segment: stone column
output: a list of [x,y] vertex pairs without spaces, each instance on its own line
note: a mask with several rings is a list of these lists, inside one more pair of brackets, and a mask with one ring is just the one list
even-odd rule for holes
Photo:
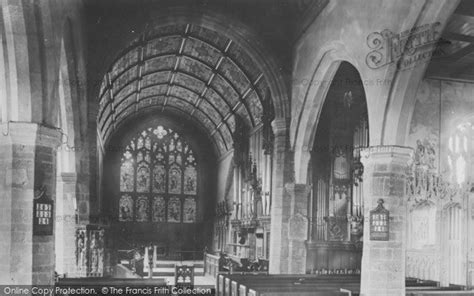
[[305,242],[307,238],[307,208],[309,188],[306,184],[295,184],[292,179],[293,171],[290,161],[292,155],[289,152],[287,143],[288,139],[286,120],[282,119],[277,119],[272,122],[273,130],[275,137],[273,163],[271,217],[270,252],[269,273],[274,274],[305,273],[306,251]]
[[55,148],[59,145],[60,139],[59,131],[33,123],[10,123],[1,124],[0,157],[0,198],[0,247],[1,251],[0,266],[0,284],[20,284],[24,285],[37,284],[52,284],[54,280],[54,236],[33,236],[33,209],[34,189],[44,186],[46,193],[50,199],[55,199],[56,167],[56,157]]
[[62,173],[59,177],[56,201],[56,227],[55,232],[56,264],[56,270],[60,275],[64,274],[68,277],[74,276],[76,272],[76,238],[75,234],[76,230],[76,212],[75,212],[77,176],[75,173]]
[[[361,291],[361,296],[405,295],[406,224],[407,208],[406,183],[408,170],[413,160],[413,150],[409,148],[396,146],[376,146],[367,148],[361,153],[361,161],[364,166],[364,238],[362,262]],[[384,206],[389,212],[389,241],[370,240],[370,225],[369,215],[370,211],[376,208],[378,199],[384,199]]]
[[290,215],[288,219],[288,252],[289,268],[288,273],[293,274],[306,274],[306,242],[308,238],[308,200],[311,187],[306,184],[287,184],[286,188],[290,202]]
[[287,273],[288,267],[288,230],[287,226],[289,214],[289,204],[285,198],[285,189],[284,185],[286,182],[285,177],[286,173],[287,151],[287,125],[285,119],[276,119],[272,122],[272,126],[274,135],[273,166],[271,214],[270,250],[269,267],[269,273],[274,274]]

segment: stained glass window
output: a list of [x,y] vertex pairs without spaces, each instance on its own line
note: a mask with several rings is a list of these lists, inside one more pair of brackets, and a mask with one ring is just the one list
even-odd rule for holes
[[122,221],[132,221],[133,219],[133,200],[131,196],[127,194],[121,196],[119,204],[119,220]]
[[137,198],[136,207],[136,221],[141,222],[147,222],[148,220],[148,198],[145,196],[140,196]]
[[180,222],[181,220],[181,202],[179,198],[177,197],[171,197],[168,202],[168,222]]
[[166,209],[165,198],[161,196],[155,196],[153,202],[153,222],[162,222],[166,221]]
[[196,222],[198,183],[198,177],[197,162],[193,151],[187,142],[176,132],[166,127],[160,125],[155,127],[149,127],[137,134],[124,149],[122,156],[120,170],[120,186],[121,196],[119,202],[119,220],[125,222],[154,222],[191,223]]
[[195,198],[193,197],[186,197],[184,202],[183,209],[183,222],[190,223],[195,222],[196,218],[196,205]]
[[461,185],[468,181],[470,176],[468,176],[469,170],[470,161],[471,161],[469,153],[471,146],[474,142],[474,123],[473,125],[474,120],[468,121],[462,124],[458,125],[454,132],[451,136],[448,141],[448,153],[447,160],[449,168],[451,182]]

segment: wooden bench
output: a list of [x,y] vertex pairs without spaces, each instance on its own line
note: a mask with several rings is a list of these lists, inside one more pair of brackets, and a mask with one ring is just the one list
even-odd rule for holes
[[347,293],[340,291],[341,287],[348,289],[358,290],[360,283],[360,276],[356,275],[323,275],[319,276],[309,275],[237,275],[219,274],[217,282],[217,291],[218,295],[226,296],[269,295],[305,295],[305,293],[310,293],[307,295],[320,295],[315,293],[322,293],[321,295],[347,295]]
[[128,286],[133,287],[154,286],[159,286],[166,285],[166,279],[141,279],[119,278],[107,278],[101,277],[95,278],[89,277],[87,278],[60,278],[56,284],[56,286],[62,287],[75,286],[100,286],[98,287],[107,286]]

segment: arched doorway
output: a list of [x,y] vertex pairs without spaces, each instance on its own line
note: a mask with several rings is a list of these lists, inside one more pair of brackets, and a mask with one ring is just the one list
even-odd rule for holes
[[363,210],[362,185],[362,167],[360,163],[360,151],[369,144],[367,110],[364,91],[360,77],[356,69],[348,63],[342,62],[331,84],[322,109],[311,154],[310,176],[309,181],[312,185],[311,205],[309,214],[312,221],[310,229],[310,241],[308,245],[307,270],[312,273],[327,273],[331,274],[360,273],[362,250],[362,232]]

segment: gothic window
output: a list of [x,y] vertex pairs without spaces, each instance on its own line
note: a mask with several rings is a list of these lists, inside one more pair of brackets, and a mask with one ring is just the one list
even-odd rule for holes
[[474,127],[472,123],[466,121],[466,123],[459,125],[449,139],[448,144],[448,164],[450,171],[451,181],[460,185],[468,181],[467,177],[468,170],[469,158],[469,154],[472,139],[474,139]]
[[197,198],[198,191],[197,187],[198,181],[197,164],[193,150],[179,134],[170,129],[160,125],[156,127],[149,127],[136,135],[126,147],[122,155],[120,170],[120,186],[121,196],[119,202],[119,220],[125,222],[129,221],[142,222],[153,222],[192,223],[196,222]]
[[121,196],[119,204],[119,220],[122,221],[132,221],[133,215],[133,201],[132,197],[128,194],[125,194]]

